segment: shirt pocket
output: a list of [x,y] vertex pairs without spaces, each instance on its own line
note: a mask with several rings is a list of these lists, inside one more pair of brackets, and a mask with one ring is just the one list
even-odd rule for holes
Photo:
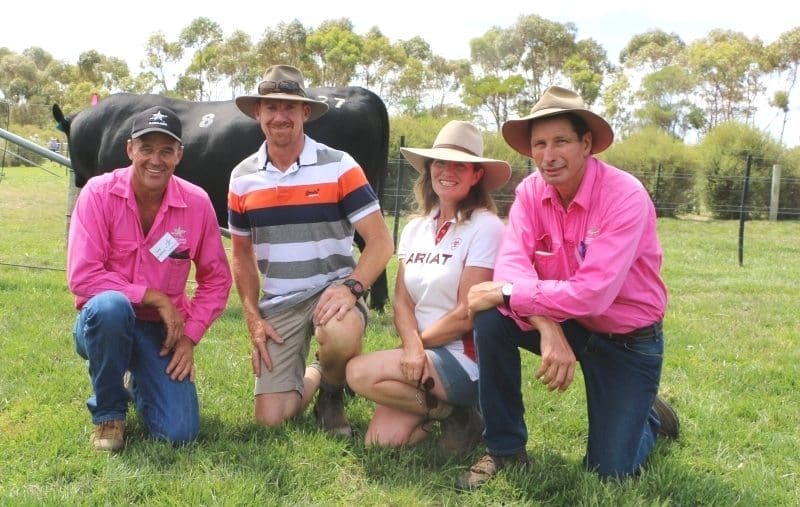
[[554,243],[550,235],[545,234],[537,238],[533,259],[534,268],[541,279],[551,279],[555,277],[558,272],[558,261],[561,245]]
[[105,268],[109,271],[119,273],[125,276],[128,280],[132,280],[132,274],[137,264],[138,250],[139,246],[137,242],[133,240],[122,240],[118,239],[110,243],[105,265]]
[[191,266],[191,262],[187,251],[187,256],[174,257],[171,255],[165,260],[166,264],[166,278],[164,286],[167,294],[171,295],[180,294],[184,292]]

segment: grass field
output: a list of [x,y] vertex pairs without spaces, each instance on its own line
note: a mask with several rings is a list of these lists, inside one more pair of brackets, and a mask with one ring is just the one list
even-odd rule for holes
[[[249,344],[236,295],[232,293],[226,313],[215,324],[196,351],[202,432],[197,443],[177,448],[149,440],[134,414],[130,414],[127,447],[120,455],[96,454],[87,445],[92,426],[84,404],[91,391],[86,366],[74,351],[71,329],[75,313],[64,275],[67,174],[53,166],[55,176],[35,168],[6,168],[0,179],[0,505],[123,505],[637,505],[800,505],[800,325],[800,223],[747,222],[745,230],[744,266],[737,265],[737,222],[661,219],[659,229],[665,252],[664,276],[670,291],[670,307],[665,321],[666,347],[662,392],[678,410],[682,424],[682,437],[675,443],[660,442],[647,468],[638,480],[605,483],[580,469],[586,430],[584,395],[580,378],[563,394],[549,393],[531,377],[539,358],[524,354],[526,418],[531,436],[527,448],[534,465],[526,472],[506,473],[476,493],[456,493],[452,480],[478,456],[459,461],[445,459],[430,442],[401,451],[366,449],[359,438],[349,443],[333,439],[318,430],[309,411],[300,421],[270,431],[253,423]],[[373,315],[364,347],[369,350],[396,346],[389,313]],[[347,407],[358,436],[363,436],[373,407],[364,399],[351,399]]]

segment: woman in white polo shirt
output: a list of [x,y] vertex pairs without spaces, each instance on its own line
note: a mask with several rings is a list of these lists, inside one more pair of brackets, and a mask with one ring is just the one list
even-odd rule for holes
[[441,432],[438,445],[443,452],[456,455],[469,452],[479,442],[484,423],[478,409],[477,367],[472,332],[472,323],[467,311],[467,294],[471,285],[492,279],[493,265],[504,227],[490,193],[506,184],[512,174],[508,162],[483,157],[483,139],[477,128],[469,122],[451,121],[442,128],[431,149],[401,148],[401,153],[420,174],[415,186],[417,214],[403,229],[398,248],[399,263],[394,296],[394,322],[402,343],[400,348],[369,353],[351,359],[347,366],[347,382],[355,392],[376,402],[377,406],[365,437],[366,445],[400,446],[414,444],[426,438],[435,420],[441,420]]

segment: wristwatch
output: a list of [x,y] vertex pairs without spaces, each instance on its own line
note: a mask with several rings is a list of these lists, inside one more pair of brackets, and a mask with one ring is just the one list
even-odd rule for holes
[[365,291],[363,284],[357,280],[351,278],[347,278],[349,279],[344,280],[343,285],[349,288],[350,292],[358,299],[358,298],[362,297]]
[[513,283],[505,283],[501,288],[501,292],[503,299],[503,303],[506,308],[510,308],[510,298],[512,293],[513,287]]

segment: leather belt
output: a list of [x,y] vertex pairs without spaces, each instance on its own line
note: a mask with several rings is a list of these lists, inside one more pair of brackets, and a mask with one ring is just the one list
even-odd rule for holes
[[658,335],[662,332],[662,321],[659,321],[653,324],[623,334],[611,333],[596,333],[612,341],[624,343],[629,343],[652,338]]

